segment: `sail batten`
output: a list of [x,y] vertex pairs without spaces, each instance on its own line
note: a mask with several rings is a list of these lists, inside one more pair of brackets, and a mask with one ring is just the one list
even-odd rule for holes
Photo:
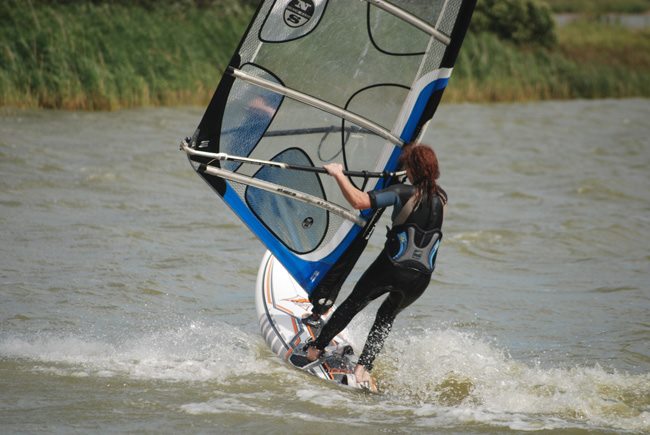
[[232,58],[197,129],[183,147],[193,167],[308,293],[339,288],[363,249],[382,210],[354,210],[349,207],[335,180],[327,175],[323,165],[340,162],[351,182],[364,192],[386,187],[402,174],[398,164],[403,145],[419,138],[435,113],[450,76],[477,0],[263,0]]
[[346,219],[362,227],[367,223],[365,219],[336,204],[323,200],[318,197],[310,195],[300,191],[284,187],[278,184],[272,183],[238,174],[234,172],[225,170],[208,165],[199,167],[199,171],[204,173],[258,188],[275,194],[285,196],[303,202],[317,206]]
[[329,103],[325,101],[267,80],[251,75],[237,69],[232,69],[231,73],[234,77],[239,78],[245,81],[288,97],[352,122],[374,133],[395,144],[403,145],[403,141],[399,138],[377,124],[361,116]]
[[444,44],[449,45],[451,41],[450,37],[444,34],[423,20],[385,0],[364,0],[369,3],[388,12],[412,25],[433,37]]

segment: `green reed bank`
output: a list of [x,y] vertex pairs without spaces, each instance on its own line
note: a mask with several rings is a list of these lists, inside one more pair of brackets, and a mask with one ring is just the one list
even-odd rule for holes
[[[147,106],[202,105],[209,101],[220,76],[255,10],[256,1],[222,0],[93,0],[5,0],[0,3],[0,106],[100,110]],[[520,101],[540,99],[650,97],[650,30],[625,28],[583,19],[559,28],[553,23],[550,6],[536,0],[482,0],[478,4],[473,23],[462,50],[446,95],[445,101]]]

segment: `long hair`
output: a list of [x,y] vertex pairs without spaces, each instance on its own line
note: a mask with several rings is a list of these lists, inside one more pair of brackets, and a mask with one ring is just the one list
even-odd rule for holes
[[407,168],[410,170],[413,183],[420,195],[426,194],[431,198],[434,194],[439,196],[445,204],[447,201],[447,196],[444,190],[437,184],[437,180],[440,176],[439,164],[436,154],[432,148],[426,145],[410,143],[404,146],[403,151],[400,157],[400,162],[405,170]]

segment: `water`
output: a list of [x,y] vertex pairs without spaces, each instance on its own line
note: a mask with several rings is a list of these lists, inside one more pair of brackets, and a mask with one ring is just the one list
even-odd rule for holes
[[[399,317],[376,366],[382,394],[368,395],[336,388],[285,366],[268,350],[259,333],[254,308],[253,288],[263,249],[191,169],[175,144],[196,127],[203,109],[153,109],[105,113],[42,111],[3,111],[0,122],[0,433],[110,433],[114,432],[271,433],[354,431],[358,433],[514,433],[545,430],[555,433],[650,433],[650,125],[650,101],[633,99],[488,105],[442,105],[427,139],[437,149],[450,202],[437,272],[426,294]],[[350,325],[354,341],[363,344],[376,303]],[[383,231],[378,231],[349,282],[353,283],[380,249]]]

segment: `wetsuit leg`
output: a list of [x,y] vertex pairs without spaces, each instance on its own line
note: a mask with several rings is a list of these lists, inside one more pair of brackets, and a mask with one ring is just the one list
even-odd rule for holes
[[358,363],[362,365],[369,371],[372,369],[373,362],[383,347],[384,342],[391,330],[393,322],[400,310],[401,301],[404,296],[400,293],[391,293],[382,304],[379,309],[372,327],[369,333]]
[[[372,301],[383,294],[391,290],[390,285],[386,280],[381,278],[386,272],[386,255],[382,252],[379,256],[364,273],[348,297],[334,312],[314,342],[314,346],[321,350],[325,348],[335,336],[347,326],[354,316],[362,310]],[[388,267],[392,266],[388,260]]]
[[374,361],[376,357],[382,349],[386,338],[390,332],[397,314],[407,307],[420,297],[427,287],[430,280],[430,275],[414,272],[409,279],[400,284],[400,290],[391,292],[379,309],[372,327],[370,331],[363,350],[358,360],[358,364],[363,365],[368,371],[372,370]]

